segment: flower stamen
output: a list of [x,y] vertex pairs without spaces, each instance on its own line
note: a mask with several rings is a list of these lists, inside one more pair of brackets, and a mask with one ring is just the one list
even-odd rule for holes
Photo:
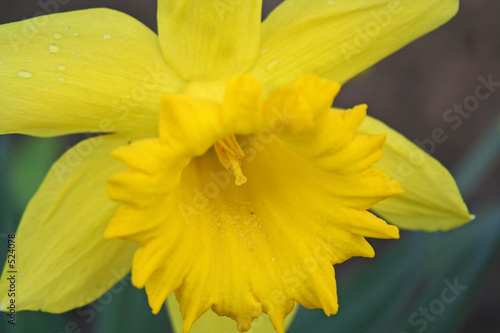
[[247,182],[247,178],[243,174],[241,167],[241,161],[244,156],[244,154],[236,139],[234,135],[230,135],[230,136],[222,140],[217,141],[214,145],[214,148],[221,163],[227,170],[232,172],[236,179],[235,184],[239,186]]

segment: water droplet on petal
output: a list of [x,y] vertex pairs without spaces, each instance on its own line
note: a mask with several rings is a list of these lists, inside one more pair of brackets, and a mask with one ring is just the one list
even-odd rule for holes
[[34,30],[35,28],[32,24],[30,27],[31,30]]
[[29,61],[30,61],[30,58],[27,58],[24,60]]
[[76,32],[73,32],[72,35],[76,37],[76,36],[80,35]]
[[267,69],[270,71],[274,70],[277,67],[278,63],[278,62],[279,61],[275,60],[271,62],[267,65]]
[[260,53],[262,54],[266,53],[269,49],[269,47],[266,48],[261,50]]
[[49,46],[49,50],[51,53],[55,53],[58,52],[59,48],[57,45],[53,44]]
[[60,78],[59,76],[58,81],[63,82],[65,81],[65,79],[61,77]]
[[103,37],[106,41],[107,40],[111,39],[111,35],[109,34],[104,34]]
[[313,10],[313,13],[315,13],[319,11],[319,9],[317,8]]
[[26,78],[30,78],[34,75],[32,73],[28,71],[22,70],[23,71],[18,71],[17,74],[19,77]]
[[334,6],[336,2],[335,0],[328,0],[328,5],[330,6]]
[[80,58],[82,55],[79,53],[78,52],[75,56],[77,57],[75,58]]
[[57,68],[58,70],[63,71],[67,68],[63,65],[59,65]]
[[54,33],[54,37],[57,41],[58,40],[62,38],[62,35],[59,33],[58,32]]
[[65,29],[68,30],[70,29],[69,26],[66,26]]

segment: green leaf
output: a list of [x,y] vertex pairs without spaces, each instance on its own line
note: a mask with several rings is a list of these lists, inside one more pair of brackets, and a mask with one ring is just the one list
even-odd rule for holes
[[9,176],[9,186],[18,210],[23,210],[40,185],[51,166],[62,153],[64,141],[59,138],[38,138],[23,136],[19,136],[13,145],[12,152],[8,160]]
[[464,194],[469,194],[475,190],[481,184],[481,180],[491,173],[498,164],[500,156],[500,116],[480,139],[474,143],[472,147],[463,157],[458,164],[455,172],[457,181],[458,184]]

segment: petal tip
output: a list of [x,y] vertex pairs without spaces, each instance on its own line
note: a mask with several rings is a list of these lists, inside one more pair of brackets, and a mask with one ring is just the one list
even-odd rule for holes
[[392,239],[399,239],[400,237],[399,228],[395,226],[391,225],[388,225],[389,229],[388,228],[387,236]]

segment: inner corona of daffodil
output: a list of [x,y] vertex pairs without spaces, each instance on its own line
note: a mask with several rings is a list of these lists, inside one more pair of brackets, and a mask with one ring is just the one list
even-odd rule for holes
[[[235,185],[241,185],[243,184],[248,180],[243,174],[241,167],[241,162],[244,156],[244,152],[239,145],[234,135],[231,135],[221,140],[219,140],[213,145],[220,162],[228,171],[232,172],[235,177]],[[194,81],[189,83],[184,93],[185,95],[193,98],[210,100],[218,102],[222,102],[225,94],[226,81]]]
[[[106,238],[123,238],[142,244],[134,257],[131,282],[138,288],[145,287],[153,313],[159,311],[169,294],[175,292],[184,320],[184,331],[188,332],[195,321],[210,308],[218,314],[236,319],[239,331],[247,331],[254,319],[266,312],[278,333],[284,333],[283,320],[298,302],[308,308],[323,308],[328,315],[338,311],[333,265],[355,256],[374,256],[373,250],[364,237],[398,238],[398,229],[366,211],[374,204],[390,196],[402,193],[400,185],[372,164],[381,158],[385,135],[363,135],[355,133],[366,115],[366,106],[362,105],[346,111],[335,111],[330,108],[340,85],[308,74],[263,96],[261,84],[248,74],[232,78],[224,85],[207,82],[194,83],[181,95],[163,95],[158,137],[135,141],[114,151],[113,155],[131,169],[112,176],[107,183],[108,196],[122,204],[110,222],[105,234]],[[245,173],[251,180],[242,186],[246,179],[240,165],[244,155],[242,146],[249,155],[245,159]],[[232,183],[223,167],[232,172],[236,179]],[[239,146],[234,135],[240,135],[245,145]]]

